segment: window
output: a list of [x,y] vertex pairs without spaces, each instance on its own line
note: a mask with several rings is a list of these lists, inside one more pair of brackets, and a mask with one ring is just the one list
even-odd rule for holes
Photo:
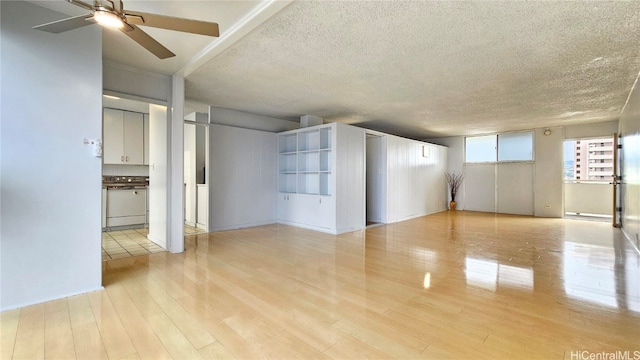
[[576,173],[579,174],[582,172],[579,170],[577,170]]
[[580,168],[580,166],[582,165],[578,164],[577,163],[576,168]]
[[528,132],[510,133],[494,135],[471,137],[465,138],[465,161],[468,163],[497,162],[510,161],[533,161],[533,132],[529,131]]
[[490,135],[486,136],[469,137],[465,138],[465,156],[466,162],[496,162],[496,143],[497,135]]
[[533,132],[522,132],[518,133],[498,134],[498,161],[529,161],[533,160]]

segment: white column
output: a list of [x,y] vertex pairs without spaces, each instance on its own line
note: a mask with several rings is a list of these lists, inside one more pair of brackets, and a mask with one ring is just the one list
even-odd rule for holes
[[169,200],[168,207],[168,250],[172,253],[179,253],[184,251],[184,196],[183,192],[184,180],[184,153],[183,155],[184,141],[184,77],[173,76],[172,87],[170,130],[170,153],[168,195]]

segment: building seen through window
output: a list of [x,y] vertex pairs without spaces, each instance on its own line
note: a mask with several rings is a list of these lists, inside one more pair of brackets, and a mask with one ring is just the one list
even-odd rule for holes
[[[599,139],[592,139],[573,141],[565,141],[564,148],[565,174],[565,180],[578,180],[607,181],[611,179],[613,172],[613,138],[601,138]],[[588,149],[586,152],[580,152],[581,148]]]

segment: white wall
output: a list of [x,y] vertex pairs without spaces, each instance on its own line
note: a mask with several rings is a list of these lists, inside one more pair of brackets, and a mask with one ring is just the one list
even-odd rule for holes
[[464,167],[464,189],[461,195],[465,200],[465,204],[464,208],[460,208],[456,207],[457,210],[464,210],[490,212],[494,212],[497,210],[496,205],[496,168],[495,164],[469,164]]
[[191,226],[195,226],[196,222],[196,126],[193,124],[188,124],[184,123],[184,172],[185,194],[185,223]]
[[167,76],[153,73],[133,68],[123,65],[111,62],[105,61],[103,67],[103,88],[106,93],[114,93],[120,95],[124,94],[133,100],[140,100],[146,102],[150,100],[154,100],[159,103],[165,103],[171,101],[171,79]]
[[[448,147],[448,152],[447,171],[459,174],[464,172],[464,137],[444,137],[446,138],[427,139],[426,142],[442,145]],[[456,210],[463,210],[466,208],[465,199],[465,182],[464,180],[456,196]],[[450,194],[447,192],[447,201],[450,201]]]
[[534,215],[534,191],[533,187],[534,177],[534,163],[513,163],[511,164],[498,164],[496,170],[496,198],[497,212],[502,213],[524,215]]
[[276,201],[277,161],[276,153],[277,135],[272,133],[220,125],[209,125],[210,168],[206,170],[209,174],[209,194],[210,204],[209,227],[211,231],[217,231],[268,224],[276,222]]
[[83,138],[102,138],[102,113],[101,30],[97,27],[88,27],[80,31],[51,34],[30,29],[35,25],[59,19],[65,16],[27,2],[2,2],[0,28],[2,51],[0,60],[2,77],[1,88],[0,181],[1,185],[0,228],[0,285],[0,308],[5,310],[94,290],[101,288],[101,159],[93,156],[91,147],[83,145]]
[[336,127],[336,144],[334,144],[336,160],[336,172],[332,178],[336,181],[335,190],[336,211],[335,215],[336,233],[342,233],[362,229],[366,226],[366,217],[365,206],[366,196],[365,187],[366,183],[365,174],[365,129],[338,123]]
[[564,128],[564,139],[571,139],[592,138],[604,136],[610,136],[618,131],[619,121],[616,121],[579,125],[568,126]]
[[536,129],[534,137],[535,159],[534,196],[534,212],[535,216],[543,217],[560,218],[564,216],[564,199],[563,184],[564,180],[563,129],[560,127],[550,128],[552,134],[544,136],[544,129]]
[[640,248],[640,90],[636,82],[621,116],[619,126],[619,135],[621,136],[622,152],[621,166],[622,174],[621,186],[622,214],[622,226],[625,233],[631,241],[635,244],[636,248]]
[[196,202],[197,195],[196,184],[205,184],[204,175],[206,160],[206,137],[207,127],[203,125],[197,125],[194,123],[184,123],[184,172],[185,194],[185,223],[190,226],[196,226],[197,200]]
[[[390,135],[386,135],[387,147],[387,213],[386,217],[387,223],[392,223],[445,210],[447,206],[447,190],[445,176],[447,169],[447,157],[448,149],[443,146],[435,145]],[[423,147],[427,147],[428,157],[423,157]]]
[[149,165],[149,176],[150,178],[148,196],[149,196],[149,226],[148,239],[166,249],[167,245],[167,169],[168,165],[167,126],[167,107],[160,105],[150,104],[149,109],[149,146],[150,150]]

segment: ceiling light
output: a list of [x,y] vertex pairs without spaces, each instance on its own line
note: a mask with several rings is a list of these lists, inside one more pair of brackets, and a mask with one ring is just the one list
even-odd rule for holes
[[96,10],[93,17],[95,21],[101,25],[108,27],[115,28],[120,28],[124,27],[124,23],[120,16],[114,13],[107,10]]
[[109,95],[103,95],[103,97],[110,99],[119,100],[120,98],[115,96]]

